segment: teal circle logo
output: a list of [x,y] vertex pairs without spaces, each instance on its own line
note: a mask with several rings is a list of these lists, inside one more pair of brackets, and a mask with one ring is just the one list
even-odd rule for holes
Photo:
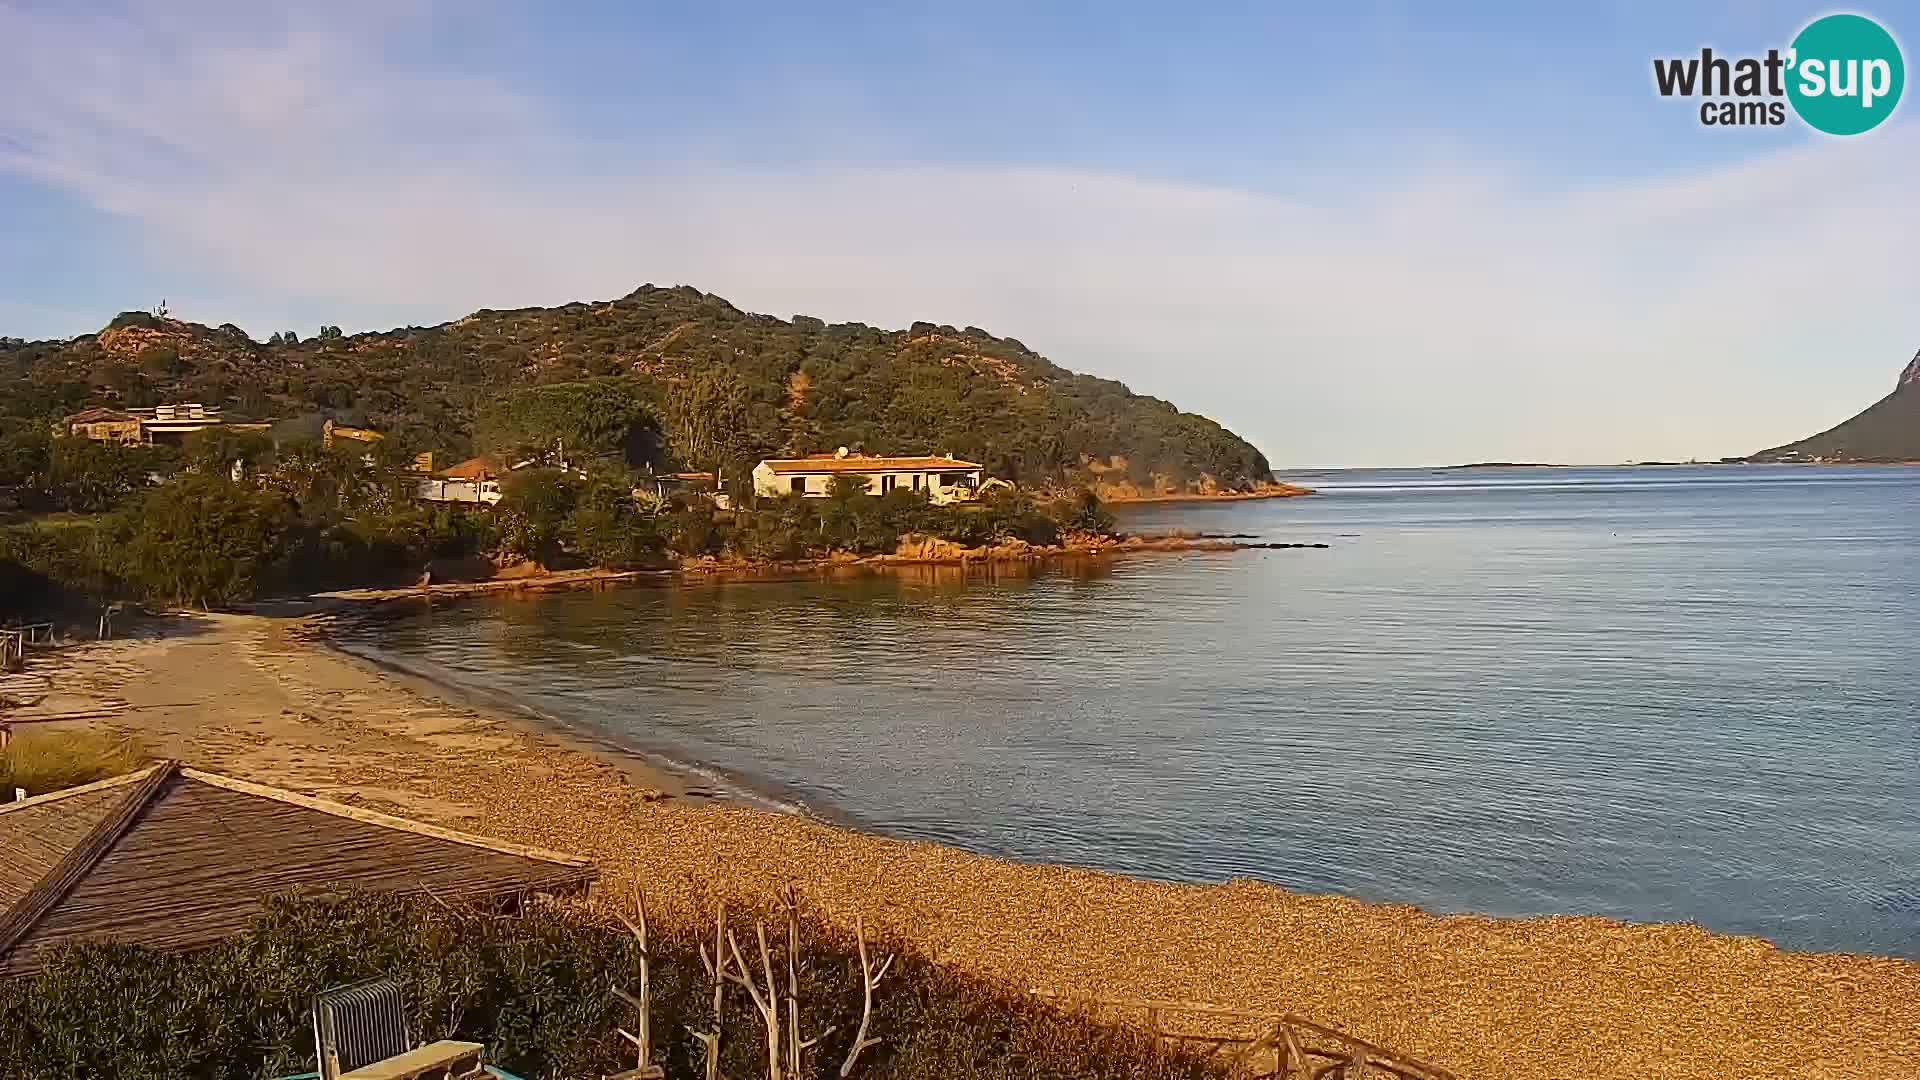
[[1813,128],[1832,135],[1856,135],[1876,127],[1895,110],[1904,88],[1904,64],[1898,44],[1884,28],[1869,18],[1852,14],[1832,14],[1816,20],[1800,31],[1791,45],[1788,97],[1796,113]]

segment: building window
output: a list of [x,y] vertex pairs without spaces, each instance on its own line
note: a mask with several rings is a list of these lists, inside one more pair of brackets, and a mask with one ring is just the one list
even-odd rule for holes
[[790,479],[789,485],[791,493],[804,494],[806,490],[806,478],[803,476],[797,476]]
[[898,478],[894,475],[888,474],[881,477],[881,494],[887,494],[895,490]]
[[917,473],[912,475],[912,489],[918,491],[922,489],[924,476]]

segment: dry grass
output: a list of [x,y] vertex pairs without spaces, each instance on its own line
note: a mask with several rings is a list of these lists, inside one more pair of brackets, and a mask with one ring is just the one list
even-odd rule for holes
[[16,788],[23,789],[30,795],[44,794],[126,773],[144,765],[152,758],[137,738],[92,731],[41,731],[16,734],[0,757],[0,801],[10,800]]

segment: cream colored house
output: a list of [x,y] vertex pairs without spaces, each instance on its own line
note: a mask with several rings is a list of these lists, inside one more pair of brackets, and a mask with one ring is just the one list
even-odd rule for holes
[[772,498],[795,494],[810,497],[825,497],[835,476],[865,476],[868,494],[880,495],[898,490],[925,491],[932,502],[942,504],[976,499],[982,486],[982,465],[948,456],[891,457],[852,454],[844,447],[831,454],[817,454],[797,459],[770,459],[761,461],[752,472],[755,495]]

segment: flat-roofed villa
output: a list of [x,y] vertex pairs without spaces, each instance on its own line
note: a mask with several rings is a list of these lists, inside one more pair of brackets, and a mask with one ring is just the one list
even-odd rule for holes
[[130,409],[92,408],[64,419],[55,433],[84,437],[101,442],[116,442],[127,445],[181,445],[189,434],[214,428],[223,428],[239,431],[265,432],[271,430],[271,424],[244,422],[226,419],[220,409],[199,403],[182,403]]
[[978,496],[982,483],[982,464],[943,455],[896,457],[853,454],[843,447],[832,453],[816,454],[794,459],[770,459],[761,461],[752,472],[755,495],[773,497],[796,494],[808,497],[825,497],[835,476],[860,476],[868,478],[868,494],[880,495],[898,490],[925,491],[932,502],[942,504],[972,500]]

